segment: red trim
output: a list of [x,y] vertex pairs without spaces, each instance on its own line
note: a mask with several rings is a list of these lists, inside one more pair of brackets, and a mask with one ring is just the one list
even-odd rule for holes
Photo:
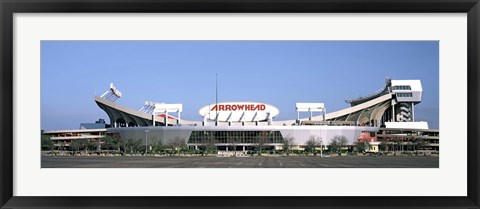
[[[166,115],[164,114],[159,114],[156,116],[160,117],[165,118]],[[168,114],[168,119],[176,119],[178,118],[173,117],[169,115]]]

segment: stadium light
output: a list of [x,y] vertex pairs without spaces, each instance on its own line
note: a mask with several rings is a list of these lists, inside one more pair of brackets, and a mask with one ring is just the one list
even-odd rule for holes
[[148,134],[149,130],[145,130],[146,145],[145,150],[145,157],[148,153]]
[[321,136],[320,138],[321,152],[321,158],[323,158],[323,141]]

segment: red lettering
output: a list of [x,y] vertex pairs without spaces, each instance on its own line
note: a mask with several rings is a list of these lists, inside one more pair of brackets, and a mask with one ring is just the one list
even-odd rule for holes
[[266,109],[266,107],[263,103],[261,106],[260,104],[260,110],[262,110],[262,111]]
[[214,105],[212,109],[211,107],[211,111],[254,111],[262,111],[266,110],[266,105],[264,104],[224,104],[226,105],[221,104],[219,105]]

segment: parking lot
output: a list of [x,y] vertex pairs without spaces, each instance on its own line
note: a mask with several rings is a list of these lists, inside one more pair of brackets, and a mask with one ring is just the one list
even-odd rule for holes
[[356,156],[334,157],[309,157],[305,156],[299,157],[287,157],[283,156],[277,157],[265,157],[261,156],[249,157],[153,157],[134,156],[136,157],[120,156],[113,157],[101,156],[79,156],[75,157],[41,156],[41,168],[439,168],[439,156]]

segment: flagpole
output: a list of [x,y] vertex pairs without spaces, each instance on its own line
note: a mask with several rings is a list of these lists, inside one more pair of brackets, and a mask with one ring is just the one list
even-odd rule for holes
[[218,75],[216,72],[216,99],[215,97],[216,101],[216,111],[215,109],[216,113],[215,126],[218,126]]

